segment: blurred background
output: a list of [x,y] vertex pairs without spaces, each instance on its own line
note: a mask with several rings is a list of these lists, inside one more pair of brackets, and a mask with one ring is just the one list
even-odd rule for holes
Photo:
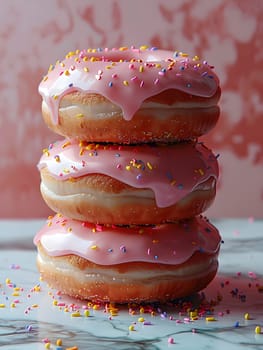
[[78,0],[12,0],[2,1],[0,12],[0,184],[1,193],[0,218],[36,218],[45,217],[51,213],[41,198],[39,191],[39,176],[36,166],[44,148],[59,137],[47,129],[42,119],[40,111],[41,101],[38,91],[38,84],[52,62],[63,58],[68,51],[84,48],[135,46],[148,45],[166,49],[183,51],[207,60],[215,69],[220,78],[223,94],[220,102],[222,113],[216,128],[202,140],[219,156],[221,173],[216,200],[206,214],[211,218],[230,217],[263,217],[263,44],[263,0],[257,0],[131,0],[96,0],[92,1]]

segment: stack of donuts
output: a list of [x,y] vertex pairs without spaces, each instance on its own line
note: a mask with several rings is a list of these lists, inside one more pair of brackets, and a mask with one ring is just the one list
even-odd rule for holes
[[42,98],[42,115],[48,127],[64,138],[45,148],[38,164],[41,177],[41,193],[48,206],[55,212],[36,235],[34,241],[38,249],[37,264],[42,277],[51,286],[70,296],[93,301],[130,302],[165,301],[186,296],[201,290],[213,279],[217,271],[220,240],[219,232],[202,214],[212,203],[215,197],[218,174],[217,157],[198,139],[216,125],[219,115],[218,101],[221,93],[218,79],[213,69],[207,62],[183,53],[144,47],[138,48],[88,49],[69,52],[64,59],[51,66],[38,87]]

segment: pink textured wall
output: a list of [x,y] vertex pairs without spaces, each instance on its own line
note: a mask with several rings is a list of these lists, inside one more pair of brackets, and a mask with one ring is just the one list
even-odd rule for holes
[[39,193],[39,175],[35,167],[43,148],[59,137],[46,128],[40,114],[40,98],[37,92],[38,84],[50,64],[64,57],[67,52],[76,48],[99,47],[112,47],[148,44],[161,48],[184,51],[192,55],[197,55],[214,65],[220,78],[223,91],[221,102],[222,113],[218,125],[205,139],[206,143],[213,148],[215,153],[220,153],[221,175],[216,201],[208,213],[212,217],[251,216],[263,217],[263,138],[262,134],[263,122],[263,0],[229,0],[142,0],[107,0],[84,1],[80,0],[53,0],[37,1],[10,0],[1,3],[0,18],[0,178],[1,197],[0,217],[39,217],[48,215],[50,211],[43,202]]

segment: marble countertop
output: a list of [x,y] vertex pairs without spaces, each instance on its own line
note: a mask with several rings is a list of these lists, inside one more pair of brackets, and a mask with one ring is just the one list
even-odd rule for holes
[[220,266],[217,276],[207,289],[183,302],[146,306],[133,305],[130,309],[126,306],[117,306],[111,308],[79,302],[60,295],[56,290],[49,289],[45,283],[40,281],[36,266],[36,250],[32,242],[33,237],[44,221],[39,220],[19,221],[0,221],[0,348],[4,350],[30,349],[83,350],[88,349],[145,350],[178,349],[221,349],[225,347],[229,350],[252,349],[263,349],[263,221],[248,218],[236,220],[218,220],[213,222],[220,230],[224,244],[222,244],[219,262]]

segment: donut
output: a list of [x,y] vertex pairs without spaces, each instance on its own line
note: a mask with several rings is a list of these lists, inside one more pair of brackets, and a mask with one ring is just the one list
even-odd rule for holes
[[62,293],[80,299],[85,299],[93,301],[107,301],[119,303],[158,301],[162,302],[190,295],[201,290],[207,286],[215,276],[218,266],[218,256],[221,239],[217,229],[202,216],[191,219],[158,225],[132,226],[100,225],[69,219],[60,214],[49,218],[42,228],[35,236],[34,243],[38,249],[37,263],[42,279],[48,283],[50,287],[58,289]]
[[176,52],[143,47],[139,49],[123,47],[118,49],[86,49],[68,53],[64,59],[51,66],[39,85],[39,92],[42,97],[42,112],[44,120],[50,129],[63,137],[84,139],[93,142],[130,143],[163,142],[176,142],[182,140],[195,139],[205,134],[215,126],[219,117],[219,110],[218,103],[221,92],[218,78],[211,67],[206,61],[202,61],[196,56],[192,58],[181,52]]
[[213,201],[216,193],[216,185],[218,174],[218,165],[217,158],[204,144],[191,142],[165,145],[144,144],[140,145],[121,145],[97,144],[74,140],[62,140],[50,145],[46,150],[45,148],[38,164],[41,177],[41,191],[43,198],[49,207],[54,211],[75,219],[104,224],[156,224],[191,217],[199,214],[208,208]]

